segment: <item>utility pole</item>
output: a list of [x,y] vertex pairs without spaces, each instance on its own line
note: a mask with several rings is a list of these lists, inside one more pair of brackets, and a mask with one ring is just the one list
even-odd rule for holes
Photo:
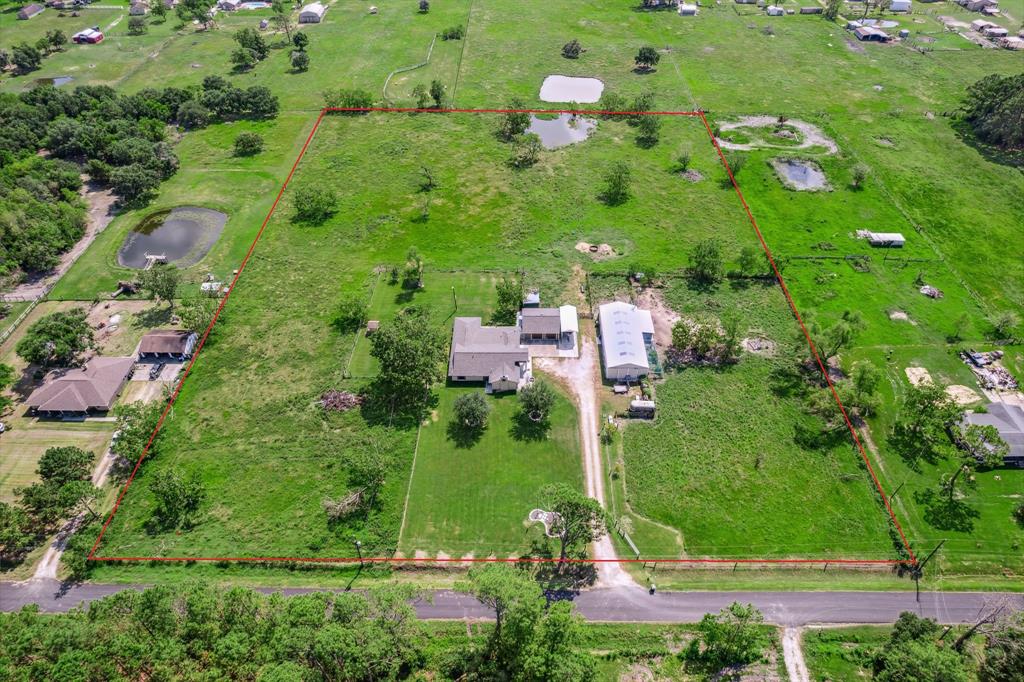
[[457,313],[458,308],[457,297],[456,291],[454,286],[451,287],[453,301],[454,309]]
[[923,573],[923,569],[928,562],[944,544],[946,540],[944,538],[929,554],[925,559],[914,567],[913,573],[915,581],[916,599],[920,603],[919,580]]
[[898,485],[896,489],[891,493],[888,500],[890,505],[895,497],[905,484],[905,481]]

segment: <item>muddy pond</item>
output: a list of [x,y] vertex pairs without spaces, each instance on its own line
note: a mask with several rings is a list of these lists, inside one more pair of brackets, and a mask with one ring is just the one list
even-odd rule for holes
[[538,135],[545,149],[555,149],[577,143],[586,140],[597,125],[597,120],[567,114],[561,114],[551,117],[541,117],[530,115],[530,125],[527,131]]
[[226,214],[210,209],[198,207],[179,207],[158,211],[147,216],[127,235],[118,253],[118,263],[124,267],[143,268],[147,265],[147,256],[163,256],[162,262],[171,263],[183,268],[196,264],[205,256],[220,237],[227,219]]
[[827,189],[828,185],[826,176],[818,165],[812,162],[800,159],[778,158],[771,162],[783,183],[792,189],[800,191],[811,191]]
[[548,75],[543,82],[540,91],[540,100],[547,102],[562,102],[595,103],[599,101],[604,88],[603,82],[597,78],[579,77],[571,77],[559,75]]

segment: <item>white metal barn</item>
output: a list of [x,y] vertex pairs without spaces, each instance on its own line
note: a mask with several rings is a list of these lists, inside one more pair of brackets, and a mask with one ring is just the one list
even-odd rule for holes
[[300,24],[309,23],[320,23],[324,17],[327,7],[318,2],[313,2],[302,7],[298,20]]
[[637,379],[648,374],[650,370],[647,346],[653,343],[654,327],[650,312],[624,302],[613,302],[599,306],[598,319],[602,358],[606,378],[615,380]]

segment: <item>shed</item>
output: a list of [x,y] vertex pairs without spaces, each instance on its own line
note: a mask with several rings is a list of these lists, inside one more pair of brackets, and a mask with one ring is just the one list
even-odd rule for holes
[[325,15],[327,7],[318,2],[313,2],[302,7],[299,14],[299,23],[320,23]]
[[96,44],[101,42],[104,38],[103,33],[99,31],[98,27],[85,29],[74,34],[71,39],[75,44]]
[[241,0],[219,0],[217,7],[223,11],[236,11],[239,7],[241,3]]
[[694,4],[680,3],[678,9],[679,15],[684,16],[694,16],[698,14],[698,7]]
[[655,401],[648,400],[634,399],[629,403],[629,412],[631,416],[649,418],[653,418],[655,415],[656,405]]
[[177,329],[162,329],[149,331],[142,337],[139,348],[139,360],[175,360],[181,362],[187,359],[192,355],[199,337],[194,331]]
[[380,326],[380,322],[377,320],[369,320],[366,325],[366,336],[370,336],[379,330]]
[[824,9],[820,6],[808,6],[806,7],[802,7],[798,10],[800,14],[822,14]]
[[1024,50],[1024,38],[1013,36],[1009,37],[1005,37],[999,40],[998,44],[1002,47],[1013,50]]
[[129,15],[134,16],[143,16],[149,12],[149,7],[145,4],[141,2],[135,2],[130,5],[129,10]]
[[526,294],[523,301],[522,308],[535,308],[540,306],[541,298],[538,291],[534,290]]
[[858,40],[872,42],[887,42],[889,39],[889,35],[882,30],[869,26],[861,26],[854,29],[854,34]]
[[1000,26],[994,26],[986,28],[982,31],[985,36],[991,38],[1000,38],[1007,37],[1009,33],[1007,29]]
[[31,4],[24,7],[17,12],[17,19],[22,20],[27,20],[32,18],[43,12],[45,8],[42,4]]
[[984,19],[979,19],[971,22],[971,28],[976,31],[981,32],[988,28],[997,26],[997,24]]
[[782,16],[785,14],[785,10],[781,7],[773,5],[769,5],[766,9],[766,14],[769,16]]
[[898,34],[901,39],[904,39],[909,37],[911,32],[907,29],[901,29]]
[[891,0],[889,10],[893,12],[909,12],[911,9],[911,0]]
[[634,380],[650,373],[650,366],[648,358],[648,348],[653,345],[654,327],[650,312],[624,302],[614,302],[601,305],[598,312],[599,338],[606,378],[613,380]]
[[905,237],[900,233],[882,233],[868,232],[868,238],[869,242],[872,246],[879,247],[902,248],[905,243]]

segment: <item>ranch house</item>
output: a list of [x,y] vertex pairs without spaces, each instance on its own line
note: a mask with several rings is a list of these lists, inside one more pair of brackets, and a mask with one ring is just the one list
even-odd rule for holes
[[94,357],[83,368],[67,370],[56,370],[50,373],[42,385],[31,394],[25,403],[31,413],[45,417],[84,417],[90,414],[107,412],[111,409],[125,382],[133,371],[135,360],[131,357]]
[[495,392],[516,391],[530,379],[530,351],[520,344],[520,329],[516,327],[497,327],[483,326],[480,317],[455,317],[449,362],[448,373],[449,379],[456,382],[483,382],[487,393]]

